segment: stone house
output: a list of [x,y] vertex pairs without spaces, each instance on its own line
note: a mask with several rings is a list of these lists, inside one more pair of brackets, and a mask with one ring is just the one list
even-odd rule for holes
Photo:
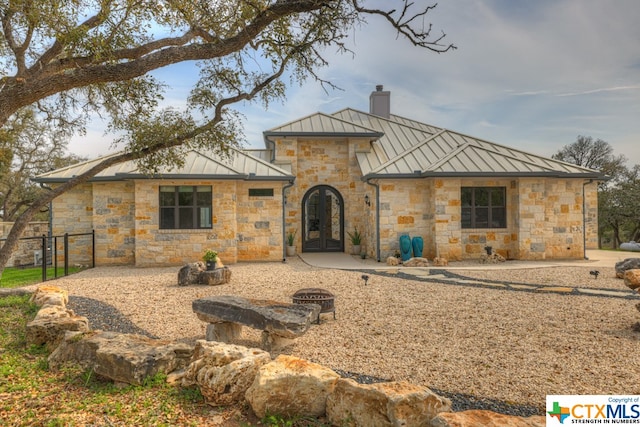
[[[89,181],[53,201],[53,233],[96,231],[96,265],[131,264],[138,266],[177,265],[198,260],[206,248],[218,250],[225,264],[243,261],[276,261],[285,258],[286,234],[294,233],[298,252],[352,252],[352,245],[347,234],[357,228],[363,235],[362,246],[367,255],[381,261],[398,251],[400,235],[423,237],[425,258],[438,256],[453,260],[479,258],[487,246],[509,259],[580,259],[588,248],[597,248],[597,181],[605,178],[601,173],[391,114],[389,92],[378,86],[371,95],[369,113],[348,108],[332,114],[316,113],[265,131],[263,150],[231,150],[229,158],[193,151],[189,153],[182,168],[162,171],[153,178],[138,172],[134,163],[127,162],[105,170]],[[34,180],[52,186],[78,175],[101,159],[97,159],[38,176]]]

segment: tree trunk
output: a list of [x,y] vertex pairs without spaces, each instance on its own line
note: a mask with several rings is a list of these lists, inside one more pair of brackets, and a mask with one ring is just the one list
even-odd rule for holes
[[16,219],[0,251],[0,278],[5,267],[14,250],[17,245],[20,238],[31,220],[41,207],[40,205],[34,204]]
[[613,249],[618,249],[621,242],[620,243],[620,238],[619,234],[620,234],[618,226],[614,226],[613,229]]

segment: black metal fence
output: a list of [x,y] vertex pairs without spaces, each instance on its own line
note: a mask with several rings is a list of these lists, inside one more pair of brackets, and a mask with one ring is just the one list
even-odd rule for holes
[[[14,251],[7,266],[21,268],[32,267],[40,267],[42,271],[42,282],[59,277],[59,269],[63,266],[63,275],[68,276],[70,267],[95,268],[95,231],[86,233],[67,233],[63,235],[51,236],[46,235],[20,238],[18,245]],[[53,277],[48,277],[47,270],[53,268]],[[2,245],[7,239],[0,239]]]

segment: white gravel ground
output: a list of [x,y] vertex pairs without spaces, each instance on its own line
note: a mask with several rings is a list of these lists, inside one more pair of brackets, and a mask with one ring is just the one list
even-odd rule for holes
[[[366,287],[359,272],[314,268],[296,259],[283,263],[243,263],[229,266],[232,271],[231,283],[215,287],[197,286],[177,287],[178,267],[164,268],[104,267],[89,270],[50,283],[68,290],[70,295],[94,298],[113,305],[138,326],[161,338],[194,340],[204,338],[205,324],[197,319],[190,306],[194,299],[210,295],[229,294],[291,302],[292,293],[303,287],[323,287],[336,294],[337,321],[329,314],[323,315],[321,325],[317,325],[283,351],[332,368],[395,380],[403,380],[452,392],[544,407],[546,394],[640,394],[640,359],[634,356],[640,348],[640,334],[631,328],[640,318],[635,301],[617,298],[511,291],[408,280],[372,274]],[[589,275],[589,266],[508,270],[456,270],[455,273],[485,280],[612,289],[625,289],[623,281],[615,278],[613,268],[599,268],[601,274],[597,280]],[[259,346],[259,332],[245,328],[239,344]]]

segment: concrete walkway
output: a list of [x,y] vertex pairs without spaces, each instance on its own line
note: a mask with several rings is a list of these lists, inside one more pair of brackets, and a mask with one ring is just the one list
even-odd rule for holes
[[[587,254],[588,259],[578,260],[546,261],[509,261],[498,264],[477,264],[465,262],[464,265],[458,265],[454,262],[448,267],[407,267],[389,266],[382,262],[377,262],[372,259],[362,259],[358,256],[341,253],[305,253],[297,255],[307,264],[322,268],[353,270],[372,270],[380,274],[401,274],[409,279],[458,285],[531,292],[546,292],[562,294],[633,299],[640,299],[640,294],[629,290],[620,290],[584,288],[565,286],[554,286],[530,284],[521,284],[474,279],[455,274],[455,270],[492,269],[505,269],[542,268],[564,266],[607,267],[615,267],[616,263],[627,258],[640,258],[640,252],[589,250]],[[444,269],[447,274],[441,274]]]

